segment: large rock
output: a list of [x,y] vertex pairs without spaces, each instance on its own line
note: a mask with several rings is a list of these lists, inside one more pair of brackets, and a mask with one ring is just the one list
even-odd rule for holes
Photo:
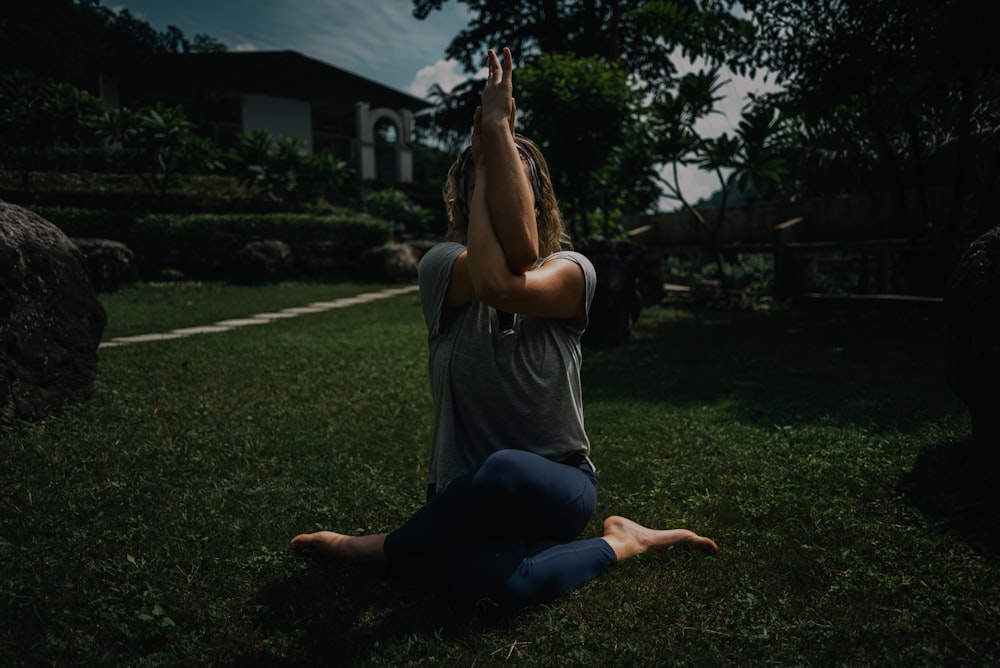
[[945,303],[947,323],[947,344],[946,357],[948,382],[955,394],[969,407],[975,441],[983,445],[1000,446],[1000,226],[984,234],[974,241],[959,260],[945,289]]
[[133,284],[137,279],[137,271],[133,251],[123,243],[106,239],[86,238],[73,238],[73,242],[85,257],[85,266],[93,288],[99,292],[114,292],[123,287]]
[[417,277],[419,259],[416,251],[410,244],[400,243],[388,243],[383,245],[371,248],[364,252],[361,259],[361,270],[365,278],[373,281],[395,283],[413,282]]
[[0,422],[44,417],[70,396],[90,394],[97,371],[97,350],[106,322],[106,314],[87,276],[80,251],[59,229],[35,213],[0,201]]
[[288,279],[293,276],[295,264],[293,254],[290,247],[284,242],[279,240],[251,241],[241,248],[236,257],[236,271],[238,280],[247,283],[273,283]]

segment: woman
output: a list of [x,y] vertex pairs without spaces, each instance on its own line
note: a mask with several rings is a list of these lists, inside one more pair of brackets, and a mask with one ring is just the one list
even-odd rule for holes
[[421,261],[419,279],[422,308],[429,333],[430,374],[436,416],[426,505],[398,529],[388,534],[352,536],[326,531],[295,536],[291,547],[355,561],[401,563],[419,561],[436,566],[457,593],[511,607],[548,601],[588,582],[617,561],[656,548],[687,544],[717,552],[715,542],[684,529],[652,530],[620,516],[606,518],[602,537],[576,541],[595,509],[597,484],[583,421],[580,381],[580,342],[597,278],[593,267],[583,255],[559,250],[565,237],[546,163],[534,143],[515,135],[511,53],[505,48],[503,65],[492,50],[488,53],[489,74],[480,105],[475,111],[472,144],[451,169],[444,190],[451,223],[447,242],[434,246]]

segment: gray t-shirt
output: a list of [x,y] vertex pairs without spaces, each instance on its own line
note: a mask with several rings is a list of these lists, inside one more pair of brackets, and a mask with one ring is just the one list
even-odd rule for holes
[[[561,319],[516,316],[512,331],[501,331],[496,310],[475,300],[456,311],[442,328],[441,315],[453,265],[466,246],[451,241],[435,245],[422,259],[419,270],[420,297],[429,337],[429,366],[435,421],[428,484],[439,490],[449,482],[479,465],[490,453],[503,449],[527,450],[557,461],[577,453],[589,457],[590,445],[584,427],[580,376],[581,358],[580,338],[586,326],[574,326]],[[596,272],[589,259],[578,253],[562,250],[539,261],[539,266],[554,259],[568,259],[579,265],[585,276],[587,311],[592,300],[596,283]]]

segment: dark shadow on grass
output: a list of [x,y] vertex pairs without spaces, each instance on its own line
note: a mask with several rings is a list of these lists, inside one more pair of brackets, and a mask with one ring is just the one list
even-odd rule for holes
[[913,423],[924,423],[951,398],[945,381],[943,323],[940,313],[932,310],[778,310],[767,312],[707,312],[691,317],[650,313],[627,344],[611,349],[588,349],[584,357],[584,379],[587,401],[653,402],[682,408],[726,401],[737,418],[748,425],[806,424],[821,420],[877,431],[882,428],[904,431]]
[[918,457],[912,470],[900,479],[898,486],[905,497],[931,521],[939,524],[980,552],[995,557],[1000,556],[1000,487],[997,483],[997,476],[1000,469],[1000,454],[996,449],[978,445],[970,438],[962,441],[946,443],[927,448]]
[[275,646],[284,646],[280,658],[270,654],[238,657],[233,666],[367,666],[375,656],[406,659],[405,638],[412,636],[462,642],[460,638],[516,614],[485,605],[462,602],[451,596],[426,571],[348,564],[312,557],[291,557],[307,559],[307,569],[287,579],[275,582],[261,591],[255,603],[260,606],[259,631],[263,638],[273,637]]

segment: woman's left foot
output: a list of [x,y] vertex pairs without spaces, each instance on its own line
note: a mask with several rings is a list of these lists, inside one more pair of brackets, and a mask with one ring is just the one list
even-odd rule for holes
[[327,531],[296,535],[290,543],[291,550],[299,552],[309,552],[348,561],[375,563],[385,563],[385,558],[383,546],[387,534],[376,534],[361,536],[353,536]]

